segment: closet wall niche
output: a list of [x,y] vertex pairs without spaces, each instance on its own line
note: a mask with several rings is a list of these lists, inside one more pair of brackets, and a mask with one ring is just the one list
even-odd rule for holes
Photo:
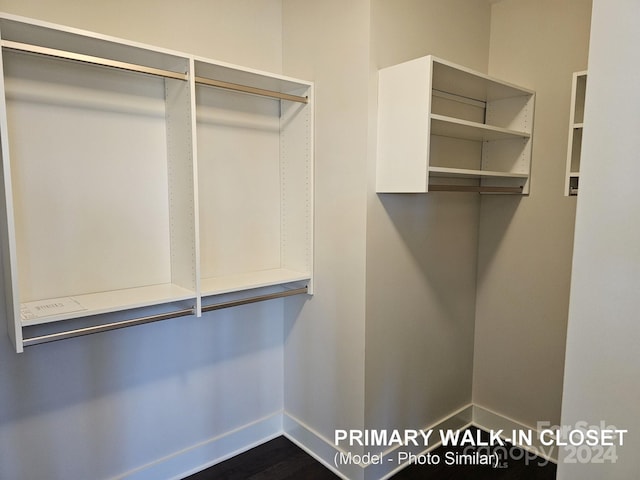
[[580,169],[580,163],[584,121],[584,113],[586,94],[587,71],[579,71],[572,74],[572,87],[567,155],[565,187],[565,196],[573,196],[578,194]]
[[[104,314],[119,312],[126,318],[112,328],[195,314],[225,306],[312,291],[313,254],[313,83],[1,13],[0,130],[3,172],[2,247],[9,334],[18,353],[28,346],[110,328]],[[94,330],[81,332],[73,319],[86,318]],[[240,292],[234,302],[219,303],[220,294]],[[31,335],[43,325],[47,325],[47,335]]]

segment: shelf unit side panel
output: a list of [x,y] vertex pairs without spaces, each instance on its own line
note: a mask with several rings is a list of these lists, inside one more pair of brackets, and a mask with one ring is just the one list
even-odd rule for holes
[[163,283],[170,281],[164,92],[163,80],[115,70],[11,52],[11,68],[6,71],[8,98],[9,141],[11,145],[21,301],[26,301]]
[[531,133],[533,125],[532,116],[533,118],[533,96],[529,95],[521,95],[487,102],[486,115],[486,124],[517,131]]
[[167,79],[165,81],[167,136],[167,156],[171,257],[171,282],[196,293],[198,284],[197,259],[195,188],[194,184],[195,172],[192,124],[192,86],[190,82]]
[[482,165],[482,170],[509,172],[521,174],[528,174],[530,171],[531,139],[520,138],[522,139],[499,140],[483,142]]
[[429,156],[430,162],[430,167],[438,167],[457,168],[477,170],[481,170],[482,142],[449,137],[436,135],[432,135],[430,139],[430,152]]
[[426,192],[428,187],[428,177],[431,95],[431,58],[422,58],[413,61],[380,70],[378,90],[378,140],[376,170],[376,189],[378,193],[393,192]]
[[477,123],[484,123],[485,119],[485,102],[468,102],[463,98],[452,95],[446,96],[436,94],[432,94],[431,107],[431,113],[433,114],[456,118]]
[[199,215],[201,270],[202,278],[215,277],[280,267],[280,182],[279,101],[271,99],[203,86],[196,87]]
[[281,102],[282,111],[280,120],[281,130],[280,144],[281,192],[281,268],[308,273],[311,278],[313,269],[313,106],[311,88],[298,94],[310,97],[310,103],[304,104],[286,101]]
[[[2,260],[4,287],[4,295],[7,318],[7,329],[9,337],[17,353],[23,352],[23,344],[22,329],[19,316],[20,309],[16,246],[12,180],[7,121],[7,110],[5,94],[4,67],[4,60],[0,54],[0,159],[2,163],[0,191],[1,199],[0,211]],[[0,30],[0,40],[3,34]]]

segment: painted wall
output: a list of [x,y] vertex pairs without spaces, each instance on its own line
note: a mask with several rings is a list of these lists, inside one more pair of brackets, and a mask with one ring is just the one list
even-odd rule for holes
[[[577,212],[562,415],[562,425],[574,426],[581,421],[589,425],[615,427],[628,430],[622,447],[615,448],[616,462],[577,464],[560,462],[557,477],[562,480],[579,479],[592,480],[605,478],[611,480],[636,478],[640,469],[638,400],[640,396],[640,363],[638,359],[638,344],[640,340],[640,326],[638,322],[640,278],[640,203],[634,190],[623,187],[640,174],[638,158],[640,139],[637,134],[640,124],[637,107],[640,103],[640,65],[637,46],[640,41],[640,31],[637,27],[640,16],[640,3],[632,0],[618,1],[594,0],[580,183],[580,194]],[[562,461],[568,452],[562,449]]]
[[[367,234],[366,408],[366,421],[369,428],[421,428],[426,427],[470,403],[472,383],[479,198],[476,194],[439,193],[421,194],[375,194],[375,118],[369,172]],[[489,53],[490,8],[489,3],[463,0],[406,0],[396,1],[374,0],[372,9],[373,79],[377,79],[377,69],[429,54],[433,54],[486,73]]]
[[[133,471],[132,478],[171,478],[248,446],[280,431],[283,402],[283,301],[275,301],[213,313],[197,320],[184,318],[30,348],[20,355],[13,353],[6,334],[5,316],[0,316],[0,479],[50,478],[80,479],[113,477]],[[187,9],[184,2],[154,1],[119,2],[61,0],[54,2],[42,1],[0,0],[0,10],[159,45],[278,72],[281,68],[281,10],[279,1],[191,1]],[[161,459],[167,460],[161,467],[151,463]]]
[[289,75],[312,79],[315,83],[315,296],[303,305],[299,299],[287,300],[285,322],[285,430],[325,459],[333,455],[322,450],[332,444],[335,428],[363,428],[364,391],[365,265],[366,191],[368,99],[369,1],[316,0],[283,0],[283,72]]
[[535,113],[531,194],[527,197],[482,196],[480,211],[473,399],[475,404],[532,427],[539,421],[558,422],[560,414],[574,219],[576,198],[563,196],[572,72],[586,69],[591,0],[503,0],[492,5],[489,74],[537,91]]
[[0,0],[0,11],[43,20],[141,42],[231,63],[278,73],[282,65],[281,30],[281,0],[191,0],[180,2],[172,0],[109,0],[85,0],[81,1],[63,0],[53,2],[44,0]]

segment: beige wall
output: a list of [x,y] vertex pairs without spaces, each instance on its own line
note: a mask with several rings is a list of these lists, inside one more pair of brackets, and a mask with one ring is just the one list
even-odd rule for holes
[[[368,195],[367,242],[366,403],[366,419],[368,428],[420,428],[425,427],[471,402],[476,276],[476,262],[479,197],[472,194],[376,194],[371,174]],[[465,0],[395,1],[375,0],[372,4],[373,61],[375,69],[429,54],[434,54],[486,72],[488,60],[490,10],[489,3]]]
[[537,91],[535,114],[531,193],[527,198],[482,197],[480,220],[473,400],[476,404],[535,428],[537,421],[559,422],[560,413],[574,222],[576,199],[563,196],[572,71],[586,69],[591,5],[591,0],[503,0],[492,6],[489,73]]
[[315,81],[315,295],[304,304],[298,299],[288,300],[285,314],[285,412],[303,432],[289,430],[291,434],[321,454],[303,435],[308,434],[322,445],[332,442],[335,428],[362,428],[364,424],[364,330],[366,190],[368,103],[369,1],[315,0],[283,0],[283,17],[284,73]]
[[0,11],[34,18],[185,52],[236,64],[279,73],[282,61],[281,34],[281,0],[187,0],[183,1],[167,0],[81,0],[0,0]]

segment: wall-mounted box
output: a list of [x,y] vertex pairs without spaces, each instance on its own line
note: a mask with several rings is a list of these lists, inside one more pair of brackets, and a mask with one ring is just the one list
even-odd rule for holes
[[431,56],[427,56],[379,70],[378,139],[376,188],[378,193],[421,193],[436,190],[453,189],[525,194],[529,192],[533,119],[535,96],[534,92]]

